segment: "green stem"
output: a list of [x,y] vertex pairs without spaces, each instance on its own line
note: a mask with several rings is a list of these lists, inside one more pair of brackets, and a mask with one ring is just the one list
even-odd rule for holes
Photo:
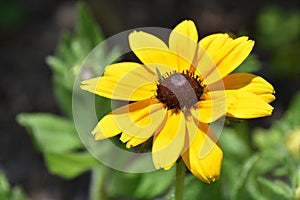
[[105,178],[105,175],[106,171],[103,166],[99,166],[97,165],[92,169],[90,186],[90,190],[89,199],[92,200],[105,200],[106,198],[105,192],[103,190]]
[[175,196],[175,200],[182,200],[183,198],[184,183],[185,173],[186,168],[185,167],[183,160],[180,158],[176,165],[176,179]]

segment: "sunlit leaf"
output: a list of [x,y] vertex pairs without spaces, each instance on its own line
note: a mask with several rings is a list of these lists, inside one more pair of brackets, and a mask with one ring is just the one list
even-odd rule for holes
[[22,125],[26,127],[32,135],[35,142],[40,151],[45,152],[59,152],[57,153],[69,152],[75,149],[82,148],[83,146],[78,136],[74,126],[73,122],[65,118],[56,116],[55,115],[42,113],[27,114],[19,114],[17,118],[18,122]]
[[108,196],[113,197],[132,197],[134,192],[137,187],[141,177],[140,178],[139,174],[133,173],[128,173],[116,171],[111,171],[114,173],[111,173],[109,178],[109,182],[106,189]]
[[142,174],[141,179],[133,195],[139,199],[153,199],[153,198],[163,194],[166,190],[172,186],[175,181],[175,171],[173,167],[172,170],[164,171],[166,170],[160,170],[152,172]]
[[250,54],[247,58],[239,67],[235,69],[232,73],[252,73],[257,71],[260,70],[262,64],[260,62],[255,54]]
[[46,163],[49,169],[52,173],[68,179],[77,177],[79,175],[93,168],[94,165],[98,164],[98,161],[88,152],[74,152],[66,154],[56,153],[46,153],[45,156]]
[[275,194],[276,194],[275,199],[277,195],[277,199],[285,199],[289,200],[294,198],[294,194],[292,188],[284,182],[279,180],[271,180],[273,181],[263,178],[259,177],[258,180],[262,185],[265,189],[273,191],[271,192]]
[[231,194],[232,192],[232,197],[235,199],[240,199],[240,191],[242,191],[244,187],[245,186],[248,179],[251,174],[251,172],[253,169],[259,158],[259,156],[255,154],[253,156],[252,155],[243,166],[240,172],[237,172],[239,173],[235,175],[239,178],[236,179],[236,183],[232,189]]
[[5,175],[1,170],[0,173],[0,199],[3,200],[26,200],[27,198],[24,193],[23,190],[18,187],[11,187]]
[[[204,183],[191,174],[190,174],[185,177],[184,190],[183,200],[200,199],[224,199],[225,195],[225,192],[220,188],[222,187],[219,180],[215,182],[213,182],[209,184]],[[165,200],[175,200],[175,195],[174,187],[164,199]]]

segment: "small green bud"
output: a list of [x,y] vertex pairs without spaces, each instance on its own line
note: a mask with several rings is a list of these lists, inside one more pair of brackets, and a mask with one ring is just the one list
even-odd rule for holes
[[299,184],[295,191],[296,200],[300,200],[300,186]]
[[[297,129],[288,134],[286,138],[285,145],[288,151],[291,155],[295,157],[299,157],[300,153],[300,129]],[[300,188],[299,190],[299,196],[300,194]]]

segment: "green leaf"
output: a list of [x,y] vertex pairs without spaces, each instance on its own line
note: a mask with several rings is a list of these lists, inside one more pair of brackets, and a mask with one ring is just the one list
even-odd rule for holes
[[[257,20],[257,25],[259,33],[258,35],[262,38],[258,40],[261,40],[265,46],[269,45],[278,46],[278,44],[282,44],[282,38],[275,38],[275,37],[279,32],[279,30],[283,29],[279,26],[282,22],[282,17],[283,13],[282,12],[278,7],[272,6],[273,7],[268,7],[261,12],[262,13],[258,15]],[[263,41],[263,38],[267,40]]]
[[286,142],[282,139],[287,136],[287,135],[300,128],[300,93],[297,93],[293,98],[289,107],[282,118],[276,122],[274,124],[270,129],[266,130],[267,129],[258,128],[254,130],[253,137],[254,145],[260,149],[262,151],[269,151],[273,149],[274,150],[279,153],[281,152],[277,150],[283,150],[285,149],[284,142]]
[[160,170],[152,172],[140,174],[132,173],[128,173],[116,171],[112,171],[108,176],[109,180],[107,184],[106,192],[109,197],[115,197],[113,198],[122,197],[133,197],[139,199],[153,199],[165,193],[170,186],[173,185],[175,176],[174,175],[174,170],[172,169],[167,171],[163,170]]
[[26,200],[27,198],[24,193],[22,189],[18,187],[14,187],[12,191],[11,199],[9,200]]
[[167,171],[162,169],[157,171],[141,174],[141,179],[138,184],[135,192],[134,193],[136,198],[141,199],[153,199],[153,198],[163,194],[165,192],[166,192],[169,187],[175,183],[175,167],[171,168],[173,169]]
[[[224,199],[224,196],[222,188],[219,180],[215,182],[209,184],[205,183],[198,179],[194,176],[194,175],[190,174],[185,177],[184,192],[183,200],[187,200],[202,199],[206,200],[215,199]],[[165,198],[165,200],[175,200],[174,189],[170,191],[170,192]]]
[[[298,184],[297,177],[297,173],[299,166],[299,156],[293,157],[288,150],[288,146],[287,139],[290,134],[294,134],[300,127],[300,116],[299,112],[300,108],[300,93],[297,93],[293,98],[289,107],[282,118],[276,121],[272,127],[268,129],[261,129],[261,128],[254,130],[253,137],[254,146],[259,150],[260,159],[258,161],[255,165],[255,169],[253,174],[250,178],[253,182],[247,181],[247,189],[253,198],[259,195],[266,197],[263,199],[293,199],[293,188]],[[258,176],[272,177],[272,180],[264,179],[263,178],[257,179]],[[282,182],[281,177],[285,178],[282,180],[289,180],[289,184],[293,186],[288,186],[286,183]],[[268,188],[266,189],[260,189],[262,188]]]
[[51,66],[51,68],[56,75],[57,76],[61,77],[62,76],[68,72],[66,68],[65,67],[65,62],[57,57],[53,56],[48,56],[46,59],[49,66]]
[[96,97],[95,95],[95,107],[97,118],[100,119],[102,118],[110,112],[111,112],[112,108],[112,104],[111,100],[97,95]]
[[58,77],[54,79],[55,88],[54,93],[57,101],[60,106],[60,108],[64,114],[65,114],[69,117],[72,118],[72,102],[71,104],[72,96],[72,91],[63,84],[60,84],[60,80],[61,81]]
[[55,56],[51,56],[46,60],[55,73],[57,73],[53,75],[61,75],[65,76],[65,73],[69,73],[69,69],[74,67],[80,65],[83,60],[94,47],[101,42],[104,38],[97,24],[88,13],[83,4],[79,3],[77,6],[77,12],[78,18],[75,30],[75,35],[72,37],[70,33],[63,33],[58,46]]
[[79,3],[77,6],[77,12],[78,18],[74,34],[64,33],[60,41],[54,56],[47,56],[47,62],[53,71],[54,93],[61,110],[69,117],[72,118],[72,95],[75,79],[77,75],[81,78],[86,79],[102,74],[104,67],[111,63],[120,57],[119,49],[115,47],[109,50],[103,45],[94,51],[92,51],[100,42],[104,40],[104,37],[100,29],[97,24],[88,13],[83,4]]
[[252,153],[248,143],[247,142],[248,139],[244,137],[245,133],[244,127],[243,130],[238,130],[238,129],[243,127],[241,125],[237,125],[235,128],[227,127],[224,128],[220,137],[220,143],[221,143],[224,150],[229,156],[232,159],[239,162],[243,159],[245,160]]
[[236,178],[236,183],[232,189],[231,193],[234,200],[235,199],[241,199],[238,197],[243,197],[239,194],[241,194],[241,191],[243,191],[245,185],[246,185],[248,178],[249,178],[252,171],[259,158],[259,156],[255,154],[252,156],[251,156],[243,166],[239,174],[237,180]]
[[[290,78],[290,76],[294,76],[300,72],[298,65],[298,51],[300,44],[300,14],[299,10],[295,10],[287,11],[277,6],[272,6],[267,7],[261,11],[257,18],[257,44],[261,46],[261,48],[267,50],[270,60],[270,65],[274,75],[281,79]],[[284,35],[284,37],[278,37],[278,35]]]
[[239,67],[235,69],[233,73],[252,73],[257,71],[261,69],[262,64],[261,63],[255,54],[251,53],[253,54],[250,54],[247,58]]
[[62,117],[60,117],[50,114],[39,113],[31,114],[26,114],[24,113],[17,116],[17,121],[22,125],[26,127],[32,134],[34,140],[39,150],[45,153],[48,152],[56,152],[58,153],[69,152],[76,149],[82,148],[83,146],[76,132],[73,122]]
[[1,171],[0,174],[0,196],[4,197],[5,196],[9,196],[10,185],[9,184],[5,176]]
[[256,199],[263,200],[269,200],[271,199],[269,195],[266,195],[265,191],[264,193],[264,187],[260,187],[260,186],[257,182],[257,176],[255,175],[253,175],[249,177],[247,181],[246,188],[243,192],[244,192],[243,195],[249,197],[248,199],[253,200],[258,200]]
[[284,116],[279,123],[281,122],[284,127],[281,129],[285,129],[283,131],[287,132],[287,130],[292,130],[300,127],[300,111],[299,113],[300,107],[300,92],[298,92],[293,98],[289,107],[287,111]]
[[52,173],[60,176],[64,178],[69,179],[74,178],[83,173],[91,169],[96,164],[98,164],[98,161],[88,152],[74,152],[66,154],[56,153],[46,153],[45,156],[46,163],[49,169]]
[[127,173],[114,170],[113,170],[111,174],[109,174],[109,181],[106,188],[107,196],[116,198],[119,197],[132,197],[136,188],[138,185],[141,177],[139,174],[133,173]]
[[0,194],[1,200],[26,200],[27,198],[23,192],[19,187],[15,187],[11,188],[8,181],[5,176],[5,175],[1,170],[0,173]]
[[[259,33],[258,36],[262,43],[267,47],[267,46],[275,48],[280,47],[289,43],[295,41],[295,39],[299,38],[300,30],[300,12],[296,11],[287,12],[281,8],[277,6],[269,6],[262,11],[258,16],[257,24]],[[286,36],[284,37],[278,37],[278,33]]]
[[[47,62],[53,71],[54,89],[56,97],[58,100],[59,105],[64,112],[70,117],[72,116],[72,94],[74,81],[78,71],[81,65],[84,60],[95,46],[99,44],[104,38],[97,24],[88,13],[83,4],[79,3],[77,6],[77,12],[78,18],[75,30],[75,34],[73,36],[67,32],[63,34],[56,51],[55,55],[47,57]],[[106,51],[98,61],[104,60],[108,57],[110,57]],[[98,68],[99,63],[97,66],[89,66],[92,68]],[[91,70],[92,72],[95,70]]]
[[273,180],[271,181],[267,179],[260,177],[258,179],[259,184],[260,182],[264,188],[271,191],[275,196],[273,199],[287,199],[289,200],[294,198],[294,193],[291,187],[284,182],[279,180]]
[[91,179],[90,184],[89,199],[92,200],[105,200],[107,199],[106,196],[107,195],[105,189],[107,184],[106,181],[107,175],[109,175],[110,168],[104,165],[96,165],[91,171]]
[[[88,40],[90,44],[97,44],[104,39],[100,30],[96,23],[92,18],[82,3],[78,3],[77,6],[77,13],[79,14],[78,23],[76,29],[76,37],[80,39],[84,39],[84,41]],[[87,35],[89,36],[87,39]]]
[[[221,191],[221,186],[220,182],[217,181],[209,184],[204,183],[200,180],[195,177],[194,175],[190,175],[191,177],[189,182],[189,179],[186,180],[187,184],[185,185],[184,192],[185,190],[184,196],[184,200],[188,200],[198,198],[196,197],[201,197],[201,199],[222,199],[224,195],[222,189]],[[201,187],[201,192],[200,190]]]
[[283,136],[282,132],[277,129],[271,129],[266,131],[266,130],[262,128],[258,128],[254,131],[253,136],[253,142],[255,146],[261,150],[267,149],[271,149],[275,147],[276,145],[277,147],[281,144],[282,140],[282,136]]

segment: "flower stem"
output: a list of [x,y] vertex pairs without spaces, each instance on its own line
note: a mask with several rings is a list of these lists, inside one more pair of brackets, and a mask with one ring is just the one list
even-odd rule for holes
[[183,160],[180,158],[176,165],[176,179],[175,196],[175,200],[182,200],[183,198],[184,183],[185,173],[186,168],[185,167]]
[[103,190],[105,178],[105,172],[106,170],[101,166],[95,166],[92,170],[91,176],[90,189],[89,199],[92,200],[105,200],[106,198]]

